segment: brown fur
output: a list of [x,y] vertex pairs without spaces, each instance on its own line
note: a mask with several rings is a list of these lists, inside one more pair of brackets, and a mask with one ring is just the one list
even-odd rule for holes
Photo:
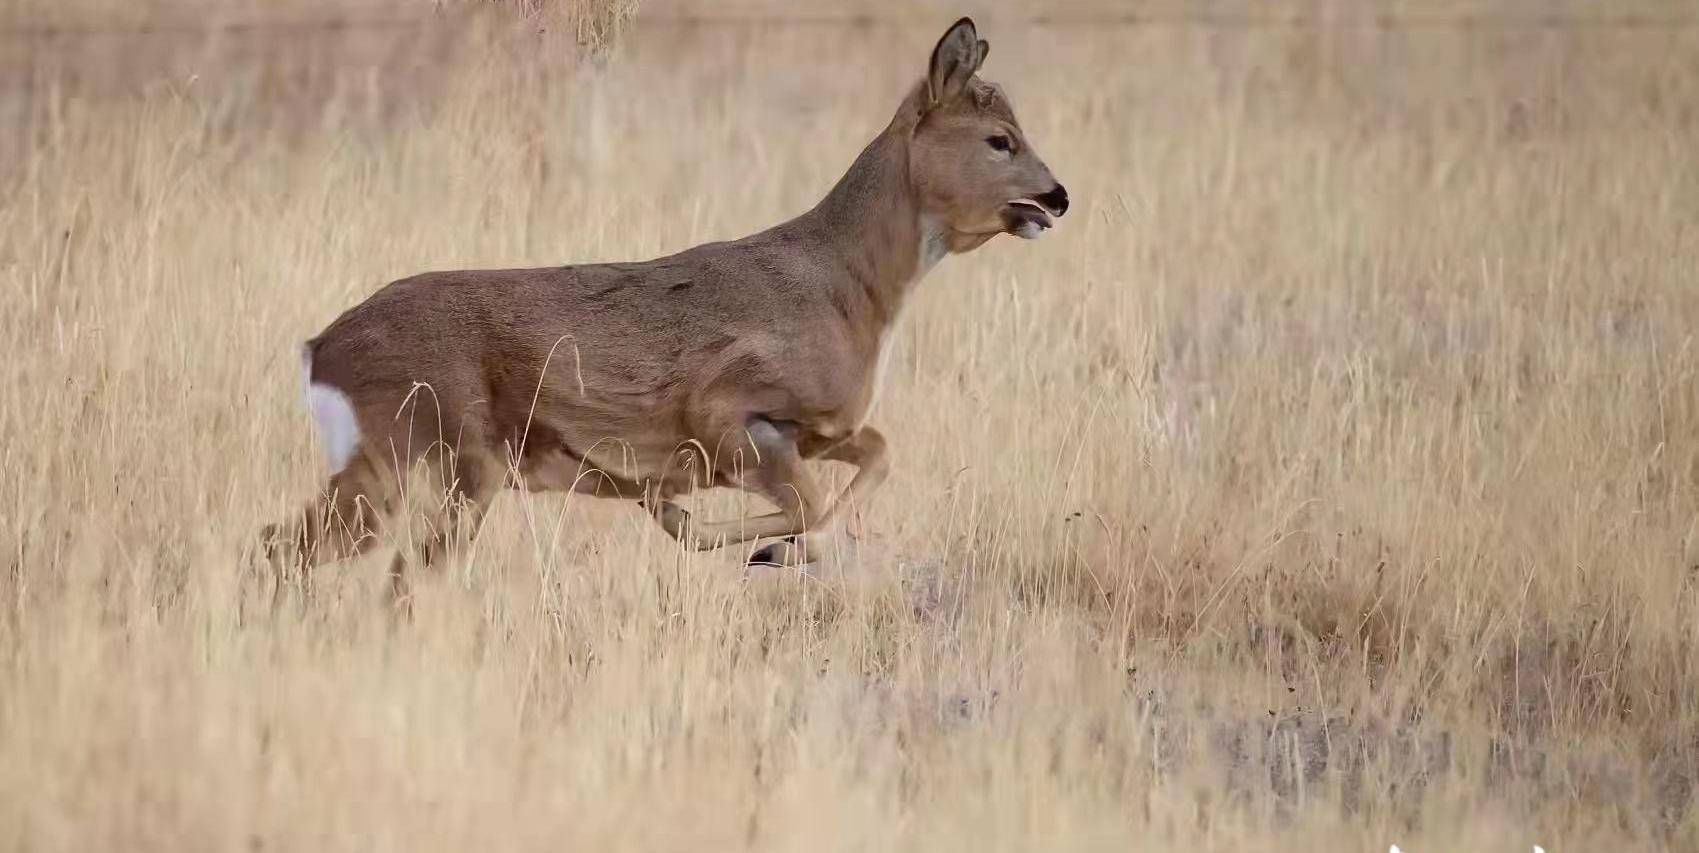
[[[838,504],[871,491],[888,469],[884,438],[864,422],[873,401],[881,350],[928,253],[966,252],[1030,219],[1036,209],[1010,200],[1041,198],[1048,213],[1060,215],[1067,197],[1025,140],[1001,90],[973,76],[988,49],[965,18],[939,40],[926,79],[914,87],[895,115],[819,205],[792,220],[740,240],[707,244],[647,262],[428,273],[390,283],[308,342],[312,382],[339,388],[353,404],[362,440],[354,461],[331,478],[329,493],[274,538],[291,538],[311,562],[356,553],[395,503],[400,474],[421,459],[437,462],[452,497],[425,557],[455,536],[470,536],[485,505],[502,487],[576,491],[642,500],[670,533],[698,547],[818,530]],[[705,484],[756,490],[779,505],[773,515],[718,524],[693,523],[671,499]],[[834,458],[860,467],[837,502],[823,500],[801,460]],[[986,141],[999,133],[1011,139],[1011,152],[998,153]],[[786,558],[805,559],[805,546],[795,542]]]

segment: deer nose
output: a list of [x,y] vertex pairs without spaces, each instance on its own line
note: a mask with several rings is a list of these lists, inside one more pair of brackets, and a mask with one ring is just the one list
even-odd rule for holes
[[1064,186],[1058,182],[1052,189],[1041,195],[1036,196],[1035,200],[1059,216],[1065,214],[1069,205],[1068,195]]

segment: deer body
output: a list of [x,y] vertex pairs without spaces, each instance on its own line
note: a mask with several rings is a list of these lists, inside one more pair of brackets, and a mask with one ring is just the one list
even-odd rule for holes
[[[309,402],[334,469],[328,494],[292,524],[272,528],[271,540],[293,540],[309,561],[359,552],[391,507],[406,467],[435,458],[453,495],[426,560],[459,529],[469,536],[488,501],[503,487],[583,492],[642,501],[669,533],[697,547],[817,531],[839,505],[871,492],[888,470],[884,438],[866,423],[908,291],[944,254],[971,250],[1001,232],[1033,237],[1067,208],[1066,194],[1035,155],[1014,150],[1019,130],[1001,92],[973,77],[987,50],[964,18],[938,44],[926,79],[911,92],[889,124],[815,209],[750,237],[703,245],[647,262],[427,273],[391,283],[332,323],[304,347]],[[672,498],[706,485],[750,488],[779,505],[771,515],[717,524],[694,523]],[[801,461],[818,458],[849,462],[858,472],[835,502],[819,494]],[[768,548],[763,559],[804,560],[806,539]]]

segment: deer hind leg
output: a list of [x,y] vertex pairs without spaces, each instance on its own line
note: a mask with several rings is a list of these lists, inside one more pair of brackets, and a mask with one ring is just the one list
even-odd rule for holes
[[[490,502],[503,485],[506,471],[496,456],[481,448],[469,449],[463,453],[441,450],[441,495],[435,498],[435,507],[427,514],[425,530],[414,544],[417,562],[428,567],[470,544],[477,535]],[[391,604],[405,611],[410,610],[411,590],[407,575],[409,560],[408,548],[402,547],[393,558],[388,574]]]
[[727,465],[717,466],[735,473],[745,488],[766,497],[780,507],[778,512],[751,518],[712,522],[695,521],[688,512],[661,493],[645,500],[655,518],[668,533],[691,548],[703,550],[769,537],[801,534],[820,520],[823,506],[817,484],[806,469],[793,434],[762,418],[721,434],[738,436]]
[[297,572],[304,588],[310,587],[311,572],[316,566],[361,555],[377,542],[385,519],[393,513],[399,492],[397,483],[371,453],[354,453],[346,467],[331,477],[324,491],[284,521],[266,526],[261,532],[261,541],[267,561],[281,581],[293,570]]
[[888,445],[882,433],[870,426],[864,426],[846,438],[831,445],[819,455],[820,459],[843,462],[855,466],[857,470],[851,480],[827,508],[817,524],[807,533],[772,543],[755,552],[748,561],[752,565],[775,565],[796,566],[811,562],[826,551],[834,524],[839,521],[846,506],[852,509],[860,505],[885,481],[890,471]]

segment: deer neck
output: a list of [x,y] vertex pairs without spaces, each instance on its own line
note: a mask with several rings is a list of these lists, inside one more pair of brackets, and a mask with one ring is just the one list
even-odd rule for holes
[[841,258],[847,273],[840,286],[850,289],[848,296],[862,296],[879,331],[894,323],[910,290],[947,252],[945,231],[925,215],[910,183],[905,133],[895,124],[866,146],[849,170],[810,214],[835,256]]

